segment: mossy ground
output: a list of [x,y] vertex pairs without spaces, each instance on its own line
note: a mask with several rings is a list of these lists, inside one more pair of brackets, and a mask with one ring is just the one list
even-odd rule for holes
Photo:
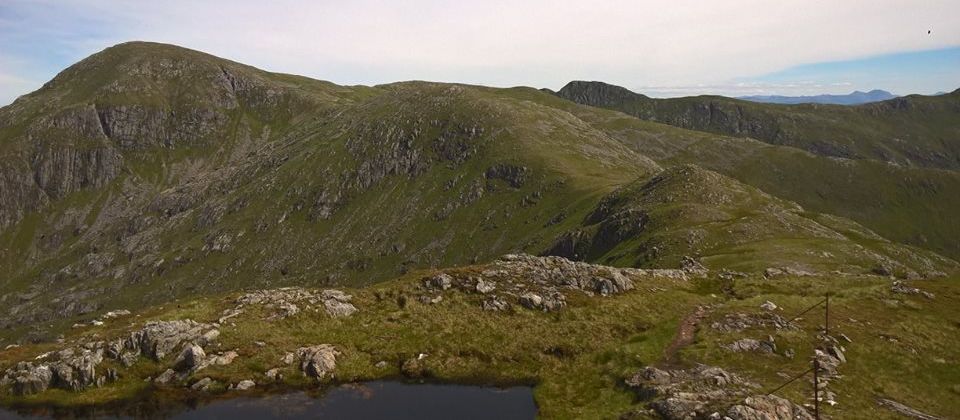
[[[843,378],[830,383],[840,403],[824,410],[837,418],[857,417],[894,418],[875,403],[876,397],[887,397],[942,417],[960,413],[957,396],[960,387],[959,320],[950,303],[960,297],[955,278],[912,283],[936,294],[935,299],[891,294],[889,280],[875,277],[746,279],[646,280],[631,291],[608,298],[571,294],[568,307],[557,313],[532,312],[517,305],[510,312],[490,312],[480,309],[481,295],[448,290],[439,304],[421,304],[415,299],[423,272],[415,272],[385,283],[348,290],[360,312],[348,318],[337,319],[320,312],[304,312],[282,320],[267,320],[269,313],[250,310],[222,326],[222,334],[212,351],[236,349],[241,356],[230,365],[210,367],[193,375],[188,383],[208,376],[224,384],[251,378],[265,384],[264,371],[279,366],[286,378],[282,385],[260,386],[258,392],[279,392],[285,389],[319,389],[332,384],[387,378],[409,380],[399,370],[403,361],[425,353],[423,381],[494,385],[531,384],[542,418],[613,418],[644,405],[622,381],[645,366],[662,363],[681,319],[701,305],[710,305],[710,315],[698,327],[695,343],[681,349],[675,361],[682,366],[703,363],[723,367],[771,389],[784,381],[782,374],[793,374],[806,368],[822,312],[812,311],[796,324],[802,328],[789,331],[746,330],[740,333],[721,333],[708,326],[728,312],[756,313],[764,300],[775,301],[786,316],[813,304],[831,292],[832,332],[845,334],[854,341],[845,345],[848,362],[839,367]],[[186,400],[198,396],[177,388],[158,388],[142,380],[166,370],[166,366],[143,359],[129,370],[121,369],[121,381],[79,393],[55,390],[19,399],[4,394],[3,405],[77,408],[150,399]],[[149,319],[192,319],[211,322],[232,306],[237,294],[174,302],[109,322],[104,326],[73,330],[66,340],[89,341],[123,334],[133,326]],[[340,350],[335,377],[319,385],[279,362],[282,355],[301,346],[330,343]],[[779,354],[769,355],[734,353],[721,346],[742,337],[763,338],[774,334]],[[0,351],[0,368],[56,347],[50,343]],[[796,402],[805,403],[809,384],[801,380],[779,392]],[[224,398],[235,395],[218,388],[212,398]],[[789,347],[797,352],[793,359],[781,355]],[[398,303],[400,295],[407,297],[405,306]],[[114,366],[107,360],[101,368]]]

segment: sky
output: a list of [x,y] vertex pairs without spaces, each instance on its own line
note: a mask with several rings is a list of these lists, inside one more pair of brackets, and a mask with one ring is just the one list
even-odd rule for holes
[[524,0],[447,1],[443,0],[256,1],[176,0],[152,1],[116,0],[0,0],[0,106],[33,90],[76,61],[116,43],[138,40],[173,43],[272,71],[298,74],[341,84],[375,84],[414,79],[502,86],[522,85],[558,89],[571,80],[602,80],[653,96],[678,96],[709,93],[732,96],[766,94],[802,95],[884,89],[896,94],[948,92],[960,87],[960,0],[723,0],[614,1]]

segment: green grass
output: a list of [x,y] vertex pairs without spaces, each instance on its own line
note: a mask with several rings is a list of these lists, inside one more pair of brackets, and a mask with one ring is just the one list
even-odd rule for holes
[[[253,309],[223,326],[218,348],[238,350],[240,358],[231,365],[211,367],[196,374],[196,379],[208,376],[226,383],[250,378],[261,379],[264,371],[280,366],[291,387],[315,387],[291,367],[281,366],[280,356],[301,346],[323,343],[333,344],[342,352],[334,378],[337,383],[401,377],[399,367],[402,361],[422,353],[428,354],[424,361],[428,381],[496,385],[524,384],[535,385],[535,397],[543,417],[612,417],[628,410],[635,398],[620,385],[625,377],[646,364],[657,363],[673,336],[678,316],[711,298],[690,292],[685,284],[672,280],[648,280],[639,290],[611,298],[571,296],[570,306],[559,313],[534,312],[518,307],[510,313],[493,313],[480,310],[480,296],[447,291],[441,304],[426,305],[415,302],[416,288],[423,273],[414,273],[393,281],[350,291],[360,312],[348,319],[333,319],[321,313],[303,313],[279,321],[266,321],[264,315]],[[23,398],[4,397],[4,403],[66,407],[108,403],[131,399],[148,391],[149,385],[137,379],[158,374],[166,367],[141,362],[129,371],[121,370],[124,380],[106,387],[78,393],[56,391]],[[207,321],[217,318],[222,309],[233,306],[231,296],[177,302],[144,311],[136,320],[188,318]],[[69,333],[68,341],[121,334],[129,321],[122,319],[109,323],[104,330],[89,328]],[[0,353],[0,366],[50,346],[32,346]],[[412,297],[403,309],[395,303],[400,293]],[[389,365],[382,369],[374,365],[383,360]],[[266,347],[256,346],[255,341],[266,342]]]
[[[509,313],[483,312],[479,306],[481,296],[448,290],[439,304],[417,304],[419,278],[428,273],[418,272],[376,285],[348,290],[360,312],[347,319],[333,319],[321,313],[304,312],[284,320],[266,321],[267,314],[253,307],[224,325],[215,350],[236,349],[241,355],[232,365],[211,367],[194,375],[190,381],[209,376],[223,383],[262,379],[264,371],[279,366],[287,379],[282,388],[266,387],[260,390],[315,389],[319,386],[279,362],[280,356],[301,346],[325,343],[334,344],[341,353],[334,377],[321,386],[359,381],[402,378],[399,368],[403,361],[424,352],[425,381],[490,385],[532,384],[540,415],[545,418],[611,418],[643,406],[621,381],[646,366],[663,362],[665,349],[675,335],[679,319],[701,305],[710,305],[710,315],[699,326],[694,344],[682,349],[677,361],[682,367],[702,363],[724,367],[770,390],[784,381],[780,375],[804,371],[823,312],[813,311],[797,322],[800,330],[747,330],[741,333],[721,333],[708,326],[726,313],[756,313],[764,300],[775,301],[784,317],[800,311],[831,293],[831,332],[848,335],[854,342],[844,343],[848,363],[839,366],[843,377],[832,382],[829,389],[837,393],[839,405],[825,409],[830,416],[893,418],[892,413],[876,405],[876,397],[890,398],[935,415],[948,417],[958,412],[956,386],[960,381],[960,354],[956,351],[959,323],[951,303],[960,297],[955,278],[912,283],[937,295],[934,299],[890,294],[889,280],[876,277],[780,278],[773,280],[752,277],[723,282],[710,278],[687,281],[645,279],[631,292],[604,298],[570,294],[569,306],[559,313],[541,313],[517,307]],[[142,361],[129,370],[120,368],[123,381],[79,393],[55,391],[22,398],[2,397],[3,405],[73,408],[105,404],[117,407],[144,399],[173,401],[196,397],[175,387],[156,389],[140,379],[166,370],[165,364]],[[140,311],[134,321],[187,318],[209,322],[233,304],[236,294],[176,302]],[[779,353],[772,355],[736,354],[721,346],[742,337],[762,338],[775,335]],[[124,335],[130,321],[122,318],[99,328],[89,327],[67,333],[68,343]],[[0,368],[56,347],[43,343],[0,352]],[[778,393],[799,403],[805,402],[808,385],[800,381]],[[402,309],[396,301],[401,294],[410,298]],[[797,352],[792,360],[781,355],[787,348]],[[465,267],[453,271],[470,272],[483,268]],[[229,397],[220,390],[211,395],[216,398]],[[900,340],[894,344],[883,338],[893,336]],[[384,369],[375,366],[378,361],[388,362]]]

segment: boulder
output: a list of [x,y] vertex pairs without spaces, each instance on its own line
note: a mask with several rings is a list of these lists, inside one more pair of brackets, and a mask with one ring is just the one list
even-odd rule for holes
[[14,395],[27,395],[39,393],[45,391],[53,384],[54,376],[53,372],[48,365],[35,365],[31,362],[21,362],[12,368],[7,370],[5,375],[1,383],[5,385],[9,384]]
[[453,286],[453,277],[445,273],[439,273],[425,280],[424,285],[429,289],[433,289],[446,290]]
[[426,368],[421,357],[414,357],[416,358],[411,358],[404,361],[401,366],[401,373],[405,376],[409,378],[420,378],[424,377],[426,372]]
[[272,368],[264,373],[265,377],[275,382],[282,382],[284,377],[279,368]]
[[487,298],[482,302],[481,306],[483,310],[488,311],[506,311],[510,309],[510,304],[504,299],[498,296],[492,296]]
[[214,381],[209,377],[205,377],[191,385],[190,389],[197,391],[207,391],[213,385]]
[[487,294],[493,292],[496,288],[496,284],[492,281],[488,281],[481,278],[477,278],[475,286],[475,290],[479,293],[483,294]]
[[177,374],[173,369],[168,369],[156,377],[153,381],[154,383],[164,385],[162,384],[167,384],[171,382],[177,378]]
[[174,364],[175,368],[179,371],[188,371],[193,370],[202,365],[206,357],[206,355],[202,347],[192,343],[186,346],[185,346],[177,358]]
[[325,344],[300,348],[295,352],[300,361],[300,368],[303,373],[308,376],[320,380],[333,373],[336,366],[336,357],[341,354],[331,345]]
[[336,318],[339,317],[348,317],[357,312],[358,310],[350,301],[353,297],[338,290],[324,290],[321,295],[322,296],[324,308],[328,315]]
[[162,321],[148,321],[143,328],[130,334],[124,344],[126,349],[144,354],[160,362],[169,354],[177,349],[182,342],[194,342],[202,346],[207,344],[210,336],[215,339],[219,333],[213,333],[213,326],[188,320]]
[[243,380],[236,384],[234,388],[235,390],[242,391],[248,390],[253,388],[257,385],[256,384],[253,380]]
[[553,295],[543,296],[532,292],[528,292],[521,295],[518,300],[521,305],[529,309],[536,310],[540,310],[546,312],[559,310],[566,306],[565,297],[559,293],[554,293]]

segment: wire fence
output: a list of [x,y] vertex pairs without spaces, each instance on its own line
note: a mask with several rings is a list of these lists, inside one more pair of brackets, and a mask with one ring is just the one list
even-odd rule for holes
[[[814,417],[819,420],[820,418],[820,402],[819,371],[820,369],[819,362],[816,356],[816,351],[815,349],[811,367],[804,371],[793,376],[788,380],[767,393],[767,395],[772,395],[798,380],[803,378],[812,373],[813,379],[813,393]],[[799,319],[804,315],[814,309],[822,305],[824,308],[824,335],[829,335],[830,323],[830,310],[829,312],[830,296],[828,292],[823,299],[798,313],[785,323],[790,324]]]

